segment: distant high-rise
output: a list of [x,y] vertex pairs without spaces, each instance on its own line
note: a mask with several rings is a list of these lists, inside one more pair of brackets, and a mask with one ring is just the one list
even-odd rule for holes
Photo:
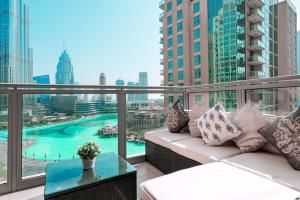
[[124,80],[120,79],[116,80],[115,84],[118,86],[124,86],[125,84]]
[[69,84],[73,85],[74,83],[74,78],[73,67],[71,61],[71,59],[69,55],[65,49],[61,54],[59,61],[57,65],[56,80],[56,84]]
[[33,79],[33,81],[37,84],[50,84],[50,77],[47,73],[47,75],[34,76]]
[[[32,70],[33,66],[32,55],[32,50],[29,46],[29,9],[23,0],[0,0],[0,83],[32,83]],[[6,98],[0,98],[0,110],[7,107],[7,103]],[[25,98],[25,102],[28,102],[29,98]]]
[[[136,95],[134,94],[127,94],[127,100],[130,102],[136,101],[135,100]],[[128,81],[127,86],[136,86],[137,84],[133,82],[129,82]]]
[[[33,82],[36,84],[50,84],[50,77],[47,73],[47,75],[34,76],[33,78]],[[48,94],[38,94],[37,97],[37,103],[48,104],[49,104],[50,100],[50,95]]]
[[[147,72],[139,72],[139,81],[138,85],[141,86],[148,86],[148,77]],[[136,100],[139,101],[148,101],[148,94],[140,94],[136,95]]]
[[[99,85],[101,86],[105,86],[106,84],[106,77],[105,73],[101,73],[99,77]],[[100,94],[99,97],[99,101],[103,104],[105,104],[106,95],[104,94]]]

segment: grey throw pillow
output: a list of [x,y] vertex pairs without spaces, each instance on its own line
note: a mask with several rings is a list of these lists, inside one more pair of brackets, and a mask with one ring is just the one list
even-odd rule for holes
[[286,116],[280,119],[278,119],[271,124],[266,126],[259,130],[259,131],[267,140],[270,143],[280,151],[281,153],[296,170],[300,170],[300,106],[298,109],[292,112]]
[[173,133],[178,133],[187,125],[189,121],[189,117],[187,113],[184,110],[182,105],[181,105],[179,100],[177,100],[169,109],[169,110],[167,118],[167,123],[169,131]]

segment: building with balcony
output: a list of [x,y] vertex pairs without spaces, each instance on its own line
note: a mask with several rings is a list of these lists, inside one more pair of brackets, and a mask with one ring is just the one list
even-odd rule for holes
[[[289,75],[289,71],[295,71],[295,62],[296,58],[295,51],[295,41],[296,13],[290,1],[260,0],[215,0],[211,1],[205,0],[184,1],[166,0],[164,6],[159,6],[164,12],[162,23],[163,31],[163,48],[164,86],[198,85],[210,83],[223,83],[232,81],[272,77],[276,76]],[[203,101],[208,101],[213,104],[220,100],[225,103],[228,108],[236,109],[236,93],[230,92],[216,92],[210,95],[210,99],[202,98]],[[274,104],[273,109],[267,109],[271,112],[278,108],[278,91],[259,91],[263,95],[258,95],[263,104]],[[196,93],[195,95],[189,99],[191,104],[195,103],[195,100],[200,98]],[[165,101],[175,99],[183,97],[174,94],[173,97],[165,97]],[[290,45],[285,41],[287,37],[295,38],[290,41]]]

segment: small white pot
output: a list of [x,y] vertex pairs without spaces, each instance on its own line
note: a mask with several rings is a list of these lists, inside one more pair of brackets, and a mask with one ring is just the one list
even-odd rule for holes
[[96,158],[95,158],[91,160],[89,159],[85,160],[87,159],[82,159],[83,168],[84,170],[93,169],[95,165],[95,162]]

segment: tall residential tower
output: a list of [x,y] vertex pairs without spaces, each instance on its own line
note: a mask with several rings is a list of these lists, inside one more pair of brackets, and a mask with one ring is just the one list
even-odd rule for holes
[[[296,14],[294,10],[290,11],[291,3],[287,0],[279,3],[275,0],[166,0],[161,2],[160,7],[164,12],[160,15],[160,20],[163,24],[161,31],[163,35],[160,42],[164,45],[161,51],[164,57],[163,62],[164,85],[175,86],[188,86],[199,85],[209,83],[223,83],[232,81],[272,77],[280,75],[287,75],[284,68],[294,69],[295,54],[293,49],[290,55],[279,54],[277,50],[288,52],[290,46],[293,48],[294,44],[288,46],[283,45],[285,39],[279,37],[286,35],[295,38],[295,31],[288,32],[296,26]],[[212,105],[218,101],[222,101],[228,109],[233,109],[237,107],[236,92],[217,92],[211,94],[206,99],[196,94],[190,97],[190,105],[203,100]],[[274,89],[268,90],[258,90],[247,93],[249,99],[256,101],[261,100],[265,106],[264,109],[271,112],[278,110],[278,90]],[[170,95],[165,97],[165,101],[171,103],[177,98],[183,97]],[[282,67],[283,63],[278,62],[287,56],[290,62],[288,66]],[[281,16],[278,11],[285,10],[289,10],[290,15]],[[281,22],[286,20],[290,22],[289,28],[283,28]],[[294,43],[294,38],[289,42]],[[279,28],[281,32],[278,33]]]

